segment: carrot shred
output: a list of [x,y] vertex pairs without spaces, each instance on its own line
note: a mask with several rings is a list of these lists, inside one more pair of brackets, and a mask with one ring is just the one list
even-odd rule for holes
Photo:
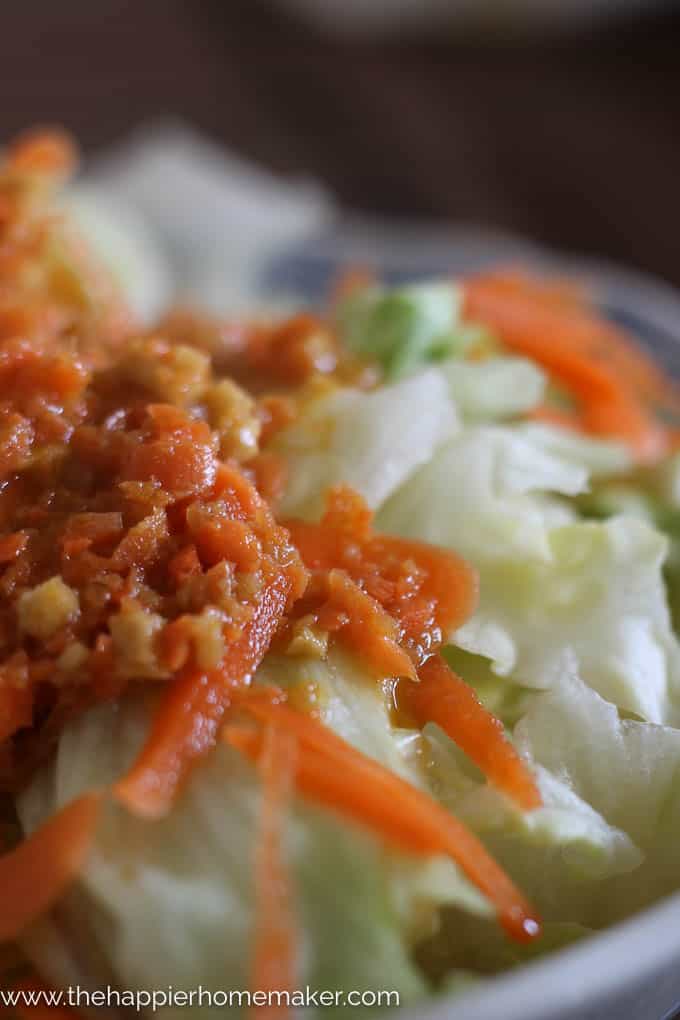
[[91,793],[79,797],[56,814],[17,847],[0,858],[0,942],[13,941],[29,926],[53,906],[80,870],[93,839],[99,814],[101,794]]
[[266,588],[252,619],[246,626],[240,639],[228,648],[220,667],[210,672],[190,671],[180,674],[168,688],[144,748],[129,772],[115,787],[115,797],[136,815],[149,818],[160,818],[169,810],[181,785],[193,764],[208,753],[216,743],[219,724],[230,702],[233,690],[247,682],[264,655],[284,613],[293,583],[287,574],[283,574]]
[[[423,855],[446,854],[458,864],[468,877],[495,905],[500,922],[511,937],[519,941],[528,941],[540,933],[540,926],[534,911],[501,868],[496,864],[476,837],[451,814],[427,795],[358,751],[312,717],[295,712],[266,698],[248,700],[243,707],[262,724],[278,725],[298,739],[296,786],[304,794],[380,834],[386,841],[409,852]],[[226,724],[222,738],[253,760],[257,760],[262,748],[264,731]]]
[[520,271],[507,270],[489,273],[474,279],[471,284],[492,288],[495,294],[517,301],[525,301],[543,312],[559,313],[562,325],[569,324],[569,347],[611,367],[618,377],[626,380],[645,397],[664,403],[670,402],[677,411],[680,394],[676,382],[666,375],[655,360],[621,329],[596,315],[585,291],[569,281],[539,278]]
[[433,721],[472,759],[491,782],[515,801],[520,808],[529,811],[541,806],[541,797],[533,777],[515,749],[505,736],[502,723],[483,707],[472,688],[452,671],[440,655],[434,655],[419,671],[420,683],[402,682],[398,685],[398,701],[404,700],[407,711],[411,713],[420,727]]
[[329,598],[318,613],[320,626],[331,631],[337,627],[339,634],[362,653],[366,666],[374,669],[381,675],[415,677],[415,668],[406,651],[401,648],[398,639],[398,630],[394,620],[383,608],[379,601],[364,591],[343,570],[330,570],[325,578]]
[[[298,942],[296,926],[292,911],[293,899],[289,874],[286,867],[283,843],[287,810],[293,788],[296,764],[296,742],[294,736],[275,726],[269,725],[265,728],[260,757],[257,763],[262,782],[263,796],[255,867],[256,897],[256,924],[250,988],[254,991],[293,993],[294,989]],[[284,1015],[288,1009],[280,1000],[257,1010],[257,1017],[271,1018]]]
[[[340,634],[354,644],[362,656],[373,665],[384,668],[383,675],[413,675],[413,665],[419,665],[440,646],[444,638],[463,623],[473,612],[477,602],[478,580],[475,570],[455,553],[420,542],[374,533],[371,526],[372,514],[361,497],[348,486],[341,485],[330,490],[326,512],[319,524],[290,519],[285,523],[305,565],[314,572],[344,571],[367,596],[379,603],[396,624],[396,638],[411,660],[410,668],[402,654],[400,662],[395,661],[394,647],[378,640],[385,632],[378,627],[367,633],[350,621]],[[367,615],[368,603],[363,602],[363,609]]]
[[583,305],[565,301],[561,303],[542,295],[540,284],[528,283],[523,286],[499,274],[468,279],[465,288],[465,313],[467,318],[482,322],[497,332],[506,346],[533,359],[577,399],[580,408],[573,418],[582,431],[624,441],[641,461],[654,461],[668,448],[666,433],[650,404],[671,405],[677,414],[680,409],[680,396],[649,358],[615,328],[601,321]]
[[64,176],[70,175],[75,169],[78,159],[76,149],[70,137],[63,130],[43,128],[26,132],[13,141],[9,148],[7,155],[10,169],[16,172]]

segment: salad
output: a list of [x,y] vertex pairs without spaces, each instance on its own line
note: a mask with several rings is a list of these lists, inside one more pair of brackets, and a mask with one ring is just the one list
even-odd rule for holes
[[[623,919],[680,887],[680,643],[680,455],[677,387],[629,337],[600,317],[577,286],[509,270],[388,288],[366,273],[348,273],[322,308],[281,319],[219,320],[185,308],[170,309],[153,327],[136,321],[120,280],[57,203],[76,157],[67,137],[42,131],[8,146],[0,170],[0,989],[239,989],[278,994],[271,1015],[296,1007],[298,990],[392,990],[401,1006],[463,989]],[[18,998],[16,1015],[39,1016]]]

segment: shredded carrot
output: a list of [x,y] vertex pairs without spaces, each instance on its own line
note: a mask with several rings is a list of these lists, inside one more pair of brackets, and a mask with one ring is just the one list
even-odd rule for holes
[[578,416],[575,412],[550,406],[546,404],[541,404],[531,410],[527,413],[527,418],[532,421],[541,422],[545,424],[553,425],[568,430],[579,431],[579,420]]
[[335,630],[361,654],[368,669],[375,669],[380,676],[407,676],[415,678],[415,668],[407,652],[400,647],[398,629],[394,620],[383,608],[378,600],[365,592],[343,570],[330,570],[324,578],[327,598],[317,615],[318,626],[331,632]]
[[[285,861],[284,835],[287,809],[293,787],[296,764],[296,742],[294,736],[279,727],[269,725],[265,728],[258,765],[262,783],[263,795],[255,873],[257,903],[255,938],[250,986],[253,991],[293,993],[294,989],[298,946],[296,925],[292,912],[293,897]],[[285,1003],[272,1001],[266,1007],[257,1009],[257,1017],[272,1018],[284,1015],[287,1011]]]
[[188,579],[201,573],[201,564],[198,557],[195,544],[191,544],[182,548],[170,561],[168,565],[168,573],[174,584],[179,587]]
[[299,313],[281,324],[251,331],[250,340],[245,353],[250,369],[263,378],[270,377],[273,382],[286,384],[292,386],[300,385],[316,375],[333,373],[337,367],[340,353],[337,341],[328,325],[321,319],[309,313]]
[[[306,565],[310,570],[323,574],[334,569],[344,571],[365,594],[380,604],[395,622],[397,639],[416,667],[440,646],[449,634],[463,623],[473,612],[477,601],[477,575],[473,568],[453,552],[422,543],[374,533],[371,527],[371,512],[358,494],[345,485],[330,490],[326,513],[319,524],[295,520],[286,521],[286,526]],[[353,642],[361,654],[374,666],[382,664],[384,675],[412,675],[412,667],[395,665],[393,650],[386,656],[387,645],[378,643],[379,630],[370,631],[348,625],[339,635]],[[302,599],[299,611],[306,612],[310,609]]]
[[439,655],[434,655],[419,671],[420,683],[402,682],[397,687],[397,697],[404,700],[407,711],[411,713],[420,727],[434,721],[472,759],[491,782],[515,801],[523,810],[531,810],[541,806],[541,797],[531,774],[511,743],[506,739],[501,722],[483,707],[472,688],[453,672]]
[[40,129],[27,132],[16,139],[8,149],[8,160],[11,170],[24,173],[68,176],[73,172],[77,163],[77,151],[69,135],[58,129]]
[[[249,700],[244,706],[260,723],[277,725],[298,739],[297,788],[306,795],[377,832],[387,841],[409,852],[424,855],[445,854],[454,859],[468,877],[495,905],[500,923],[515,940],[524,941],[534,938],[541,929],[535,913],[511,881],[488,854],[480,842],[452,815],[427,795],[358,751],[312,717],[297,713],[283,705],[263,698]],[[229,724],[223,729],[223,738],[255,761],[260,756],[263,740],[262,730]]]
[[480,286],[490,289],[498,296],[504,296],[514,301],[525,301],[536,310],[558,313],[563,324],[569,326],[569,346],[596,361],[608,365],[619,378],[627,380],[635,389],[649,399],[665,404],[670,401],[677,411],[680,393],[676,382],[665,374],[653,357],[643,350],[638,343],[621,329],[596,314],[585,290],[569,281],[558,279],[537,277],[520,271],[507,270],[488,273],[471,281],[473,288]]
[[61,810],[17,847],[0,858],[0,942],[14,940],[29,926],[53,906],[80,870],[90,847],[96,828],[101,798],[99,794],[90,793],[82,796]]
[[500,275],[492,274],[468,280],[465,287],[465,316],[493,328],[507,347],[531,358],[547,370],[550,376],[576,398],[579,406],[572,420],[583,431],[625,442],[641,461],[656,460],[668,447],[665,429],[658,419],[653,404],[672,404],[678,413],[680,400],[671,383],[663,377],[657,366],[616,329],[600,320],[584,306],[566,302],[560,303],[542,296],[539,285],[528,283],[524,288]]
[[290,575],[284,572],[265,589],[254,615],[240,639],[228,648],[220,668],[208,673],[191,670],[179,675],[168,688],[146,744],[129,773],[116,785],[116,797],[134,813],[147,818],[161,818],[171,807],[178,790],[193,764],[208,753],[216,743],[218,727],[235,688],[247,682],[265,654],[275,631],[286,609],[293,585]]
[[[320,625],[349,641],[367,663],[387,675],[417,680],[413,663],[420,667],[421,683],[401,682],[397,688],[421,726],[430,719],[440,723],[493,781],[527,810],[539,805],[541,797],[523,763],[505,737],[502,725],[479,704],[471,688],[459,681],[435,654],[447,636],[468,618],[476,604],[477,584],[475,572],[454,554],[422,543],[372,533],[371,513],[361,499],[345,486],[330,492],[328,508],[320,524],[292,521],[287,524],[308,568],[324,572],[327,587],[336,578],[332,596],[315,615]],[[345,610],[346,617],[335,626],[327,621],[329,613]],[[405,576],[391,573],[395,563],[401,571],[410,562]],[[367,590],[361,590],[347,578],[346,572]],[[385,626],[392,616],[398,630]],[[390,616],[378,612],[381,605],[385,605]],[[300,612],[309,608],[303,599]]]

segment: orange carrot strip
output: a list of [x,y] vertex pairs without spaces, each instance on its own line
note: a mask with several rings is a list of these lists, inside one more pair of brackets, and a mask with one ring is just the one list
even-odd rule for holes
[[[297,952],[297,931],[292,912],[293,898],[285,862],[283,840],[287,810],[293,788],[296,763],[296,747],[294,737],[277,727],[269,725],[265,729],[258,766],[262,782],[263,796],[255,870],[257,903],[255,938],[250,986],[252,990],[271,992],[280,991],[292,993],[294,989]],[[257,1016],[266,1019],[284,1015],[288,1011],[283,1003],[272,1001],[268,1006],[257,1010]]]
[[424,589],[425,595],[433,601],[437,625],[445,636],[460,626],[473,614],[477,607],[479,591],[479,577],[474,567],[452,550],[441,548],[422,541],[404,539],[383,535],[375,535],[369,544],[368,555],[393,555],[405,560],[412,559],[427,575]]
[[473,279],[474,287],[483,287],[499,296],[504,295],[516,300],[522,300],[543,312],[558,312],[563,326],[569,324],[570,347],[595,360],[604,362],[615,371],[617,377],[628,381],[636,391],[646,398],[680,410],[680,392],[675,381],[668,377],[652,357],[621,329],[597,316],[588,302],[586,293],[568,281],[539,278],[514,270],[500,270]]
[[[441,644],[442,638],[464,623],[475,609],[478,595],[478,578],[475,570],[454,552],[435,547],[426,543],[373,533],[371,529],[371,513],[359,495],[346,486],[338,486],[329,493],[328,508],[320,524],[288,519],[286,526],[307,567],[316,571],[343,570],[381,604],[397,624],[401,644],[415,662],[421,662]],[[385,643],[374,640],[381,630],[376,626],[370,634],[365,628],[347,626],[344,636],[354,644],[360,654],[374,665],[383,666],[383,675],[410,675],[403,662],[395,664],[395,655],[385,656]],[[396,597],[400,586],[408,593],[405,597]],[[359,612],[355,610],[349,615],[358,618]],[[403,574],[394,567],[407,568]]]
[[564,410],[546,405],[539,405],[527,413],[527,418],[530,420],[558,426],[565,429],[578,431],[579,427],[579,417],[576,412],[569,410]]
[[146,744],[131,770],[115,787],[116,798],[138,816],[160,819],[169,810],[182,783],[194,763],[208,753],[216,743],[218,727],[231,698],[233,689],[247,682],[265,654],[284,611],[291,588],[291,579],[284,573],[266,588],[253,618],[245,627],[242,637],[229,648],[220,667],[205,674],[194,670],[179,675],[167,690]]
[[101,794],[90,793],[80,797],[61,810],[16,848],[0,858],[0,942],[14,940],[29,926],[52,907],[81,869],[93,839],[99,814]]
[[[445,854],[454,859],[468,877],[495,905],[501,924],[514,939],[525,942],[539,934],[540,926],[533,910],[511,881],[488,854],[479,840],[452,815],[431,798],[359,752],[313,718],[295,712],[284,706],[259,700],[247,705],[249,713],[262,721],[278,724],[298,738],[300,748],[295,784],[306,795],[377,832],[389,842],[409,852],[423,855]],[[262,747],[262,732],[254,729],[250,732],[239,726],[226,726],[223,738],[252,759],[256,759]]]
[[49,128],[29,131],[19,136],[9,147],[7,157],[10,168],[16,172],[66,176],[72,173],[77,163],[77,153],[71,138],[64,132],[58,129]]
[[511,743],[506,739],[501,722],[483,707],[472,688],[453,672],[440,655],[435,655],[419,671],[420,683],[400,682],[398,689],[398,697],[405,700],[405,706],[422,728],[427,722],[435,722],[472,759],[491,782],[510,797],[524,810],[533,810],[541,805],[541,797],[533,777]]
[[467,281],[465,291],[465,309],[467,317],[484,323],[496,331],[506,346],[532,358],[575,395],[582,405],[581,424],[585,431],[622,440],[643,460],[655,459],[664,452],[666,445],[663,428],[645,408],[631,378],[618,376],[613,365],[600,352],[593,354],[595,339],[606,347],[607,334],[600,330],[599,337],[594,337],[593,321],[552,310],[544,303],[529,300],[499,291],[493,279],[480,278]]
[[329,601],[326,607],[330,613],[339,612],[344,614],[346,621],[338,631],[339,635],[356,648],[368,668],[373,668],[382,676],[407,676],[415,679],[415,668],[407,653],[399,645],[397,628],[395,622],[378,601],[362,590],[343,570],[331,570],[328,574]]

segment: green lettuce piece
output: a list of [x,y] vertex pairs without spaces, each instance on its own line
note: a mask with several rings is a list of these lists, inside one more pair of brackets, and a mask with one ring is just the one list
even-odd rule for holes
[[615,446],[562,436],[542,427],[485,425],[466,427],[451,439],[391,497],[379,513],[377,523],[383,530],[452,548],[468,559],[480,571],[480,601],[478,611],[456,634],[450,643],[491,661],[493,671],[526,688],[548,688],[561,673],[566,659],[573,660],[588,684],[622,709],[654,723],[671,723],[678,715],[680,648],[671,626],[662,571],[668,544],[662,535],[644,522],[627,516],[600,522],[578,520],[574,499],[586,490],[590,474],[623,465]]
[[301,701],[313,708],[325,725],[359,750],[417,786],[424,786],[420,769],[414,768],[403,748],[408,742],[409,733],[396,728],[391,722],[389,700],[380,680],[363,668],[358,658],[337,647],[331,647],[325,659],[309,656],[267,655],[256,676],[256,684],[279,686],[286,690],[293,705]]
[[[379,287],[363,288],[343,301],[338,308],[337,319],[341,338],[350,350],[361,356],[380,362],[388,379],[395,379],[411,374],[429,362],[451,354],[457,346],[456,329],[458,324],[461,301],[460,290],[450,282],[436,282],[405,286],[387,290]],[[463,335],[458,340],[458,346],[466,339]]]
[[619,515],[637,518],[655,525],[655,513],[653,504],[645,493],[631,482],[623,481],[606,481],[594,486],[591,491],[578,498],[577,507],[584,517],[600,520]]
[[483,777],[446,735],[433,724],[428,724],[423,732],[430,749],[429,777],[442,802],[488,843],[511,873],[514,869],[514,852],[542,872],[541,882],[550,877],[559,895],[565,884],[595,881],[607,876],[631,871],[641,863],[642,855],[626,833],[611,825],[583,798],[578,796],[565,780],[533,760],[530,745],[523,748],[541,794],[542,806],[530,812],[521,811],[512,801],[484,781]]
[[134,311],[143,323],[153,323],[165,309],[171,297],[174,284],[170,265],[161,247],[144,222],[128,205],[122,205],[98,190],[79,185],[64,194],[60,203],[68,221],[74,223],[93,250],[117,281]]
[[565,671],[558,684],[546,693],[537,695],[514,733],[519,749],[557,776],[613,826],[626,833],[644,855],[644,860],[633,872],[612,877],[593,892],[587,910],[592,924],[612,923],[680,888],[680,865],[677,854],[677,842],[680,829],[680,730],[620,717],[615,707],[597,694],[573,672]]
[[663,505],[676,509],[680,509],[680,452],[671,454],[647,471],[643,479],[645,486],[659,501]]
[[326,490],[331,486],[344,482],[358,491],[372,508],[376,508],[420,466],[430,460],[435,450],[456,428],[456,418],[445,381],[433,368],[414,377],[368,392],[348,388],[335,391],[312,402],[298,421],[280,434],[273,448],[287,461],[289,482],[280,507],[282,514],[314,518],[322,512]]
[[538,448],[586,470],[590,479],[617,475],[630,469],[632,465],[631,454],[624,444],[609,440],[597,439],[577,434],[566,429],[536,422],[527,422],[518,426],[518,431],[528,439]]
[[672,454],[654,466],[642,468],[623,479],[603,480],[593,487],[592,491],[580,497],[577,502],[579,511],[587,518],[605,519],[615,515],[635,516],[654,525],[668,537],[669,549],[664,566],[664,572],[669,606],[675,632],[680,632],[680,454]]
[[514,417],[532,409],[542,400],[545,387],[545,376],[535,364],[527,359],[518,357],[496,356],[477,361],[450,358],[442,362],[439,369],[448,382],[451,396],[462,419],[469,422],[490,422]]
[[573,519],[573,514],[566,505],[549,499],[547,492],[571,496],[583,491],[587,486],[588,474],[585,468],[544,450],[515,428],[492,425],[466,427],[438,450],[431,460],[395,493],[379,514],[376,524],[383,530],[453,548],[478,566],[486,560],[508,560],[526,556],[544,559],[550,556],[548,527]]
[[492,659],[494,670],[528,687],[550,688],[567,668],[575,666],[591,687],[622,709],[654,723],[670,722],[677,717],[680,648],[672,631],[661,570],[668,546],[662,535],[637,519],[620,517],[602,523],[582,522],[552,529],[549,533],[549,558],[482,565],[479,609],[455,635],[454,643],[468,651]]

